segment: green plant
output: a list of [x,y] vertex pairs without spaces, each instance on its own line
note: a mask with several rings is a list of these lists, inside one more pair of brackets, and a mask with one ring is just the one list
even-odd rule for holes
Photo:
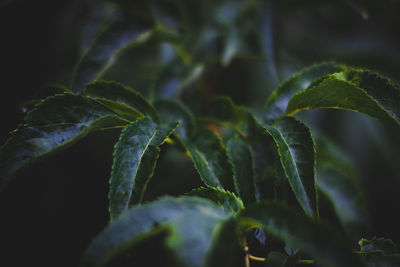
[[[394,129],[400,126],[400,88],[396,83],[374,72],[332,62],[317,64],[302,70],[281,83],[271,94],[262,108],[253,108],[236,105],[229,97],[211,97],[202,103],[197,102],[195,90],[207,90],[200,79],[217,64],[228,65],[237,57],[260,58],[262,53],[253,47],[258,21],[250,19],[257,12],[258,0],[232,7],[229,1],[205,1],[197,7],[202,11],[214,10],[217,33],[207,44],[202,36],[208,33],[208,17],[192,18],[189,10],[194,6],[183,1],[169,7],[170,1],[155,1],[151,8],[143,2],[118,1],[131,15],[112,23],[101,33],[77,66],[71,90],[60,86],[51,86],[43,93],[51,96],[25,104],[30,108],[23,122],[0,149],[0,181],[2,189],[26,167],[67,147],[94,131],[121,128],[122,132],[115,146],[108,194],[110,223],[90,244],[83,257],[82,266],[130,266],[134,264],[162,264],[166,266],[293,266],[300,264],[327,266],[399,266],[400,256],[392,240],[380,238],[361,239],[359,250],[354,249],[361,236],[366,235],[366,208],[359,180],[345,154],[321,133],[314,132],[294,115],[303,110],[332,108],[359,112],[379,120]],[[180,197],[164,196],[143,204],[143,197],[157,164],[161,148],[179,150],[192,161],[203,184]],[[233,10],[232,17],[219,17],[225,9]],[[152,13],[152,22],[142,18],[146,12]],[[129,84],[142,91],[137,92],[121,84]],[[329,216],[336,218],[328,223]]]

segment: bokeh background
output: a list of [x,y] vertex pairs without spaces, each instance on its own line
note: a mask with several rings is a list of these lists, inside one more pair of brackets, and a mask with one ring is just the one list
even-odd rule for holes
[[[394,0],[370,1],[287,0],[275,1],[260,0],[257,19],[245,15],[237,17],[235,11],[244,1],[220,1],[223,5],[215,12],[195,8],[199,1],[193,1],[192,16],[199,19],[198,24],[210,20],[207,30],[215,29],[216,41],[197,54],[200,59],[210,57],[210,52],[217,60],[207,60],[207,70],[193,88],[188,88],[188,94],[180,96],[195,110],[201,108],[201,102],[217,95],[228,95],[238,104],[256,108],[261,107],[273,89],[293,73],[310,64],[331,60],[376,71],[398,82],[400,78],[400,1]],[[22,264],[46,266],[77,266],[82,253],[90,241],[107,223],[107,188],[112,158],[112,151],[119,134],[118,130],[92,134],[71,148],[26,170],[4,191],[0,193],[0,266],[26,266]],[[136,1],[136,6],[126,1],[63,0],[10,0],[0,2],[0,64],[1,90],[0,112],[1,120],[0,143],[4,144],[8,135],[22,120],[24,103],[35,96],[36,92],[48,84],[59,84],[70,87],[76,65],[99,31],[109,22],[124,16],[143,16],[137,11],[145,1]],[[364,188],[371,219],[370,231],[365,235],[391,238],[400,246],[400,197],[400,132],[363,115],[343,111],[306,111],[299,116],[315,130],[321,132],[336,142],[352,159]],[[164,193],[180,194],[200,184],[200,180],[189,160],[176,148],[163,149],[159,164],[145,197],[148,201]],[[239,25],[241,36],[246,42],[236,47],[237,40],[229,34],[229,24]],[[222,52],[231,45],[238,48],[237,54],[227,55]],[[215,15],[218,23],[212,23]]]

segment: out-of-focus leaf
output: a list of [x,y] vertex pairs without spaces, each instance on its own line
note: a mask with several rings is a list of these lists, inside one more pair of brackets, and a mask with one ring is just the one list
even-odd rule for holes
[[315,216],[317,213],[317,201],[315,185],[315,180],[314,167],[315,169],[314,143],[309,128],[302,123],[291,117],[282,117],[274,122],[273,124],[264,124],[265,128],[271,135],[277,144],[281,162],[283,169],[291,187],[299,203],[305,212],[309,215]]
[[400,87],[393,82],[375,73],[369,71],[347,68],[344,71],[329,75],[314,83],[310,87],[294,96],[289,102],[287,106],[286,113],[292,115],[301,110],[321,108],[333,108],[350,110],[363,113],[377,119],[392,125],[400,126]]
[[209,212],[206,210],[202,212],[200,210],[188,211],[181,216],[174,219],[170,222],[172,231],[171,235],[167,240],[167,244],[170,249],[175,252],[175,257],[177,258],[177,262],[188,267],[195,266],[199,267],[204,266],[205,257],[208,250],[212,243],[212,236],[219,222],[226,218],[226,216],[213,210],[212,207],[208,207]]
[[145,190],[148,182],[153,174],[155,166],[159,153],[159,146],[161,146],[169,135],[177,126],[176,124],[168,128],[161,128],[157,125],[149,118],[144,118],[130,124],[122,133],[119,140],[115,146],[113,163],[110,181],[109,204],[109,208],[111,219],[115,219],[118,215],[129,207],[129,203],[136,204],[141,202]]
[[370,253],[389,254],[393,254],[398,253],[398,249],[394,243],[391,239],[379,238],[374,237],[374,238],[370,240],[362,238],[359,242],[360,248],[360,252],[365,253]]
[[351,266],[353,267],[365,265],[359,256],[352,252],[351,242],[344,236],[334,229],[328,226],[294,210],[281,203],[264,201],[248,207],[240,216],[241,225],[245,228],[261,227],[273,235],[281,239],[291,246],[298,248],[315,258],[316,262],[324,266]]
[[129,121],[122,119],[114,112],[93,100],[87,97],[70,94],[63,94],[49,97],[37,105],[33,110],[28,113],[24,119],[24,123],[11,133],[11,137],[6,142],[0,149],[0,182],[2,187],[6,185],[17,172],[23,168],[46,156],[48,156],[71,145],[91,132],[101,129],[113,127],[122,127],[128,124]]
[[370,267],[396,267],[400,266],[400,254],[393,254],[389,255],[383,255],[375,257],[372,258],[367,261],[367,266]]
[[156,122],[160,121],[159,120],[158,114],[154,107],[142,96],[138,93],[129,88],[125,87],[120,84],[115,82],[105,81],[96,81],[92,83],[87,84],[83,94],[96,98],[103,98],[123,103],[140,112],[143,114],[148,115]]
[[245,205],[251,204],[256,201],[255,194],[255,187],[253,175],[253,161],[251,152],[247,144],[238,138],[233,138],[228,141],[227,147],[228,155],[233,168],[233,177],[235,185],[236,190],[238,194],[243,201]]
[[96,78],[107,66],[113,62],[113,54],[130,43],[139,40],[144,37],[146,33],[150,30],[153,25],[150,23],[126,19],[122,19],[111,23],[99,34],[92,45],[82,57],[80,62],[77,67],[72,85],[73,90],[79,92],[83,90],[86,83],[90,82]]
[[243,259],[244,259],[243,254],[242,242],[241,238],[238,224],[235,218],[232,218],[220,223],[215,230],[213,234],[212,243],[206,255],[205,266],[210,267],[239,267],[244,266]]
[[297,73],[292,76],[287,80],[280,85],[271,95],[268,99],[265,108],[265,120],[272,120],[276,118],[285,114],[286,109],[290,99],[297,93],[302,91],[306,89],[317,79],[328,74],[332,74],[343,70],[344,66],[336,63],[331,62],[316,64]]
[[[185,245],[189,247],[182,253],[194,259],[198,259],[197,256],[189,255],[195,248],[191,247],[200,245],[202,250],[205,251],[210,238],[209,236],[218,221],[226,217],[222,210],[216,206],[210,201],[205,199],[194,197],[182,197],[176,198],[164,197],[154,202],[138,206],[126,211],[109,225],[106,229],[95,238],[87,250],[82,261],[84,266],[103,266],[121,254],[129,250],[137,242],[156,227],[165,225],[171,227],[171,236],[167,242],[172,248],[178,248],[185,249]],[[193,222],[190,218],[203,219],[199,223],[199,232],[193,231]],[[214,225],[210,225],[208,219],[210,219]],[[182,234],[188,234],[188,237],[182,236]],[[188,223],[187,218],[192,223]]]
[[282,253],[273,251],[269,253],[266,259],[264,266],[271,267],[285,267],[288,260],[289,257]]
[[235,195],[235,194],[217,187],[206,186],[191,190],[190,192],[186,193],[186,195],[200,197],[212,200],[214,202],[219,205],[223,207],[226,213],[232,212],[236,213],[244,209],[243,201]]

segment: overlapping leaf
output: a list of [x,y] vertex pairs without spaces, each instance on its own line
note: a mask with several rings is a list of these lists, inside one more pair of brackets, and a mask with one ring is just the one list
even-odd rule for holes
[[204,183],[209,186],[218,187],[234,192],[234,188],[231,167],[230,163],[229,163],[226,150],[218,136],[212,131],[203,127],[193,128],[196,127],[193,117],[190,113],[184,106],[173,101],[166,101],[165,100],[154,103],[160,115],[162,122],[166,123],[170,122],[173,118],[180,120],[183,127],[178,128],[176,132],[176,136],[180,142],[186,149],[193,161],[195,167]]
[[324,108],[334,108],[350,110],[363,113],[372,117],[393,125],[399,125],[400,109],[400,87],[392,82],[373,72],[348,68],[345,71],[326,76],[307,89],[296,95],[289,101],[286,111],[287,114],[293,114],[301,110],[307,109]]
[[107,99],[127,105],[133,109],[138,111],[145,115],[149,115],[155,122],[159,122],[159,118],[157,112],[154,108],[143,96],[129,88],[125,87],[120,84],[115,82],[105,81],[96,81],[86,85],[86,89],[82,93],[96,99]]
[[265,108],[265,119],[270,120],[276,119],[276,118],[285,114],[286,109],[289,102],[292,97],[297,93],[302,91],[306,89],[317,79],[328,74],[331,74],[342,71],[345,67],[342,65],[331,62],[326,62],[328,63],[323,63],[314,65],[299,72],[292,76],[278,87],[271,95],[268,99]]
[[[94,240],[86,252],[83,260],[84,266],[103,266],[119,255],[127,251],[146,234],[156,227],[160,227],[164,226],[168,228],[170,233],[167,238],[166,245],[176,251],[178,260],[186,266],[201,266],[205,253],[211,242],[211,234],[218,222],[227,216],[224,212],[210,201],[205,199],[194,197],[182,197],[176,198],[164,197],[154,202],[135,207],[125,212],[115,220],[97,237]],[[193,231],[193,225],[196,225],[196,231]]]
[[122,119],[114,112],[93,100],[87,97],[70,94],[63,94],[50,97],[46,99],[36,106],[32,111],[28,113],[24,120],[24,124],[20,125],[11,135],[7,142],[0,149],[0,176],[1,186],[5,186],[19,170],[44,157],[71,145],[89,133],[99,129],[111,127],[119,127],[127,125],[129,121]]
[[159,154],[159,146],[163,144],[165,140],[176,127],[176,124],[167,128],[161,128],[148,118],[144,118],[130,124],[123,132],[118,142],[115,147],[114,155],[114,159],[110,181],[109,204],[110,217],[114,219],[122,212],[128,208],[130,203],[135,204],[140,203],[147,185],[153,173]]
[[232,212],[236,213],[242,210],[244,207],[242,200],[232,193],[216,187],[206,186],[205,187],[195,188],[186,194],[190,196],[195,196],[205,198],[211,200],[217,204],[217,205],[222,206],[227,213]]
[[255,187],[253,175],[253,157],[250,149],[248,145],[244,142],[238,138],[233,138],[228,141],[227,147],[228,155],[233,168],[233,176],[236,190],[238,194],[243,201],[245,205],[247,205],[256,201],[255,192]]
[[323,266],[350,266],[354,267],[359,266],[365,266],[359,255],[353,254],[351,243],[342,235],[334,229],[328,226],[294,210],[281,203],[265,202],[261,202],[249,207],[241,214],[241,223],[244,228],[261,227],[270,233],[284,241],[291,246],[298,248],[315,258],[316,261]]
[[302,123],[291,117],[284,117],[275,121],[272,125],[268,124],[264,124],[265,128],[272,136],[276,143],[280,157],[281,162],[284,172],[299,203],[305,212],[310,215],[317,215],[317,202],[315,184],[315,178],[314,167],[315,169],[314,143],[309,129]]

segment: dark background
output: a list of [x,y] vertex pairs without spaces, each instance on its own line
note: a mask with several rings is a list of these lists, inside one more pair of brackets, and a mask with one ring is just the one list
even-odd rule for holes
[[[0,266],[22,266],[28,265],[51,266],[76,266],[82,253],[90,241],[107,224],[107,188],[114,144],[117,140],[120,131],[112,131],[92,134],[71,148],[26,170],[4,191],[0,193],[0,256]],[[348,1],[321,1],[317,6],[315,1],[274,1],[274,29],[273,33],[277,64],[280,70],[278,77],[266,82],[264,73],[259,69],[268,69],[268,64],[238,61],[221,70],[217,88],[221,93],[230,94],[238,104],[245,104],[260,96],[268,95],[278,82],[302,67],[320,61],[332,60],[373,69],[395,80],[400,81],[400,62],[399,1],[365,1],[370,16],[366,21],[358,10],[348,5]],[[87,22],[102,24],[93,9],[92,1],[65,0],[51,1],[13,1],[0,7],[0,42],[1,92],[0,111],[1,121],[0,142],[5,143],[9,131],[15,128],[22,120],[21,104],[33,97],[36,91],[48,83],[58,83],[68,86],[74,67],[87,44],[81,39]],[[400,176],[398,171],[400,140],[398,131],[382,125],[362,115],[339,111],[309,112],[303,116],[311,125],[336,140],[354,160],[365,189],[372,219],[372,228],[369,237],[373,235],[393,238],[400,245],[399,217],[400,201],[398,197],[400,185]],[[191,163],[182,158],[178,166],[168,160],[170,156],[180,157],[178,152],[171,150],[169,154],[163,153],[146,197],[150,199],[165,191],[175,194],[184,192],[199,182]],[[254,98],[249,100],[248,92],[235,90],[235,86],[244,86],[259,80],[260,92],[253,92]],[[178,172],[187,176],[186,183],[166,183],[162,177],[178,176]],[[251,68],[258,69],[253,74],[251,81],[241,79],[240,73]]]

